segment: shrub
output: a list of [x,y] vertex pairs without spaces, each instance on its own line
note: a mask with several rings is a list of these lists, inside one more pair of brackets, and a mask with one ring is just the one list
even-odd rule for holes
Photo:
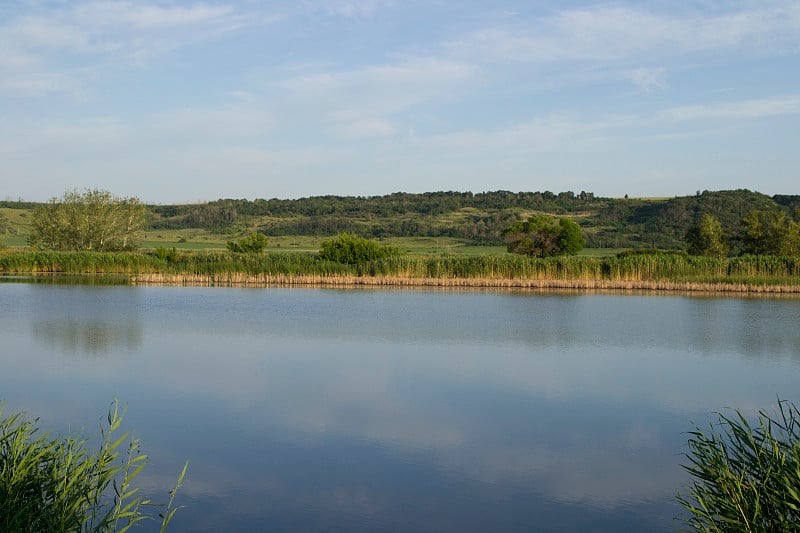
[[119,448],[128,438],[128,433],[116,436],[125,412],[116,400],[108,411],[107,426],[101,427],[102,438],[99,451],[95,454],[87,452],[87,440],[71,437],[51,440],[47,434],[37,436],[36,420],[29,420],[20,413],[4,418],[0,404],[0,531],[43,531],[64,532],[71,531],[102,532],[125,531],[140,521],[157,518],[145,512],[150,508],[160,508],[161,532],[165,530],[178,508],[173,507],[175,493],[183,481],[188,463],[184,467],[166,505],[156,505],[142,497],[132,483],[147,463],[147,455],[141,453],[138,439],[131,439],[121,460]]
[[690,433],[688,457],[690,464],[684,466],[693,479],[689,494],[685,496],[679,495],[678,500],[691,515],[683,521],[695,531],[706,532],[796,532],[800,531],[800,413],[794,405],[779,401],[778,413],[774,414],[761,410],[758,416],[758,426],[753,427],[738,410],[733,416],[718,414],[718,430],[712,425],[708,433],[698,428]]
[[352,234],[346,233],[341,233],[336,238],[324,241],[321,243],[320,258],[323,260],[353,265],[377,260],[399,255],[399,251],[395,247],[383,246],[374,241],[358,237]]
[[236,241],[228,241],[227,246],[228,250],[235,253],[242,253],[259,254],[263,252],[267,245],[268,241],[264,235],[256,232]]
[[156,258],[165,261],[170,262],[175,262],[178,258],[178,253],[175,247],[170,248],[162,247],[156,247],[154,251]]

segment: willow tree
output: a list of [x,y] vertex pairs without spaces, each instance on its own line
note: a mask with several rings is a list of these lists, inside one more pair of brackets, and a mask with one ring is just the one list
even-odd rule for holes
[[28,242],[33,246],[44,249],[86,251],[113,251],[134,249],[137,245],[138,233],[144,221],[145,211],[144,205],[135,197],[126,198],[116,197],[107,191],[95,189],[88,189],[82,192],[68,191],[60,198],[53,198],[47,203],[36,207],[32,216],[32,232]]

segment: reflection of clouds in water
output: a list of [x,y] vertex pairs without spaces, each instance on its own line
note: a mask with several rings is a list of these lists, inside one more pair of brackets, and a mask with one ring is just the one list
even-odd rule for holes
[[[270,506],[288,506],[288,515],[345,507],[362,516],[382,512],[388,502],[417,502],[424,497],[411,491],[441,489],[457,510],[492,488],[504,498],[535,492],[542,496],[524,501],[591,506],[603,510],[625,509],[636,502],[670,499],[684,478],[678,464],[691,418],[702,423],[708,412],[728,406],[761,406],[794,390],[798,376],[792,344],[800,335],[794,328],[778,329],[796,317],[797,301],[779,304],[766,300],[747,312],[747,302],[713,299],[471,294],[145,288],[131,296],[121,292],[42,298],[32,316],[40,338],[84,338],[78,329],[97,324],[130,324],[148,333],[128,342],[110,333],[109,351],[136,350],[136,358],[111,358],[51,370],[65,379],[104,382],[115,373],[125,374],[123,398],[151,414],[156,422],[131,423],[156,435],[144,441],[145,450],[164,464],[182,465],[184,449],[192,462],[184,494],[208,505],[231,506],[256,516]],[[779,338],[754,356],[742,357],[744,329],[757,334],[759,329]],[[153,486],[169,486],[178,472],[152,472]],[[420,478],[423,487],[404,482]]]
[[[681,477],[678,457],[691,414],[729,403],[731,383],[737,383],[739,403],[764,396],[763,380],[750,372],[770,374],[770,368],[752,368],[749,360],[723,354],[704,359],[680,350],[653,349],[644,344],[640,352],[594,347],[569,350],[500,345],[489,351],[484,345],[399,343],[314,340],[289,341],[270,332],[261,336],[252,335],[235,341],[236,353],[231,353],[231,338],[211,335],[172,337],[169,344],[157,347],[177,356],[157,356],[172,379],[171,385],[192,396],[197,389],[245,419],[311,440],[338,436],[371,442],[407,453],[426,453],[435,465],[485,483],[533,480],[539,490],[560,501],[590,501],[607,508],[634,500],[670,497]],[[630,423],[631,405],[650,414]],[[675,431],[667,435],[659,431],[667,419]],[[722,378],[707,384],[710,372]],[[534,427],[528,434],[518,428]]]
[[[172,385],[187,392],[202,389],[207,401],[217,402],[248,423],[315,442],[337,437],[377,443],[398,453],[422,454],[438,468],[460,474],[485,484],[532,483],[548,497],[567,502],[590,501],[607,509],[637,499],[656,499],[670,496],[680,475],[676,459],[681,439],[677,432],[664,440],[659,431],[663,417],[675,417],[668,406],[660,408],[645,401],[654,411],[650,420],[628,421],[629,412],[622,407],[640,391],[608,396],[605,390],[619,388],[620,383],[604,383],[599,391],[591,389],[592,377],[603,382],[604,378],[592,368],[626,366],[632,361],[615,362],[607,357],[596,357],[581,379],[574,380],[568,368],[564,372],[540,371],[566,362],[559,352],[534,354],[516,351],[488,354],[484,350],[461,346],[410,355],[405,349],[372,344],[342,343],[333,352],[330,343],[304,343],[286,354],[280,344],[264,347],[248,344],[239,354],[217,361],[222,346],[209,345],[209,338],[191,356],[192,374],[181,374],[180,369],[190,361],[165,360],[165,373],[177,378]],[[555,396],[552,380],[561,380]]]

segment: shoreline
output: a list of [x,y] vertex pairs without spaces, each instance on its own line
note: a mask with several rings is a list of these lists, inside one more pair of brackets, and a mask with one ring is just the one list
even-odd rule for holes
[[129,276],[130,285],[156,286],[160,285],[173,286],[265,287],[336,287],[343,288],[354,287],[394,288],[487,289],[510,289],[602,291],[684,292],[722,294],[789,294],[800,295],[800,285],[758,285],[741,283],[652,281],[636,280],[526,279],[502,278],[428,278],[385,276],[321,276],[299,275],[252,275],[230,274],[208,275],[180,274],[139,274]]

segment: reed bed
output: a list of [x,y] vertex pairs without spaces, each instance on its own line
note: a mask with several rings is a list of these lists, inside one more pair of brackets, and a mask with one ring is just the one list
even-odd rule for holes
[[368,276],[305,276],[232,274],[210,275],[172,274],[144,274],[131,277],[130,282],[135,285],[161,285],[249,287],[291,286],[409,288],[478,289],[482,288],[596,291],[664,291],[702,293],[796,294],[800,294],[800,285],[767,285],[717,282],[711,283],[699,282],[638,281],[526,279],[480,278],[372,277]]
[[532,258],[514,255],[457,256],[399,256],[357,265],[348,265],[322,260],[315,254],[303,253],[237,254],[222,252],[204,252],[182,253],[168,259],[149,253],[17,252],[0,254],[0,274],[119,274],[127,276],[135,283],[161,283],[227,285],[307,285],[314,284],[337,285],[544,288],[605,289],[639,289],[793,293],[800,291],[800,258],[788,257],[748,256],[726,259],[687,256],[682,254],[635,254],[612,257],[574,257]]

